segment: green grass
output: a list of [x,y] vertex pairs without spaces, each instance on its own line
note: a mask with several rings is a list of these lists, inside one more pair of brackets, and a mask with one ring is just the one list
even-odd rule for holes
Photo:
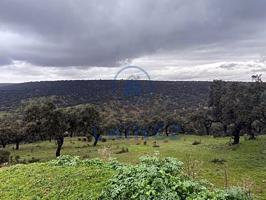
[[[198,160],[202,162],[200,169],[199,177],[208,180],[218,187],[224,187],[225,182],[224,171],[225,165],[227,169],[229,185],[240,185],[254,183],[250,190],[260,199],[266,199],[266,137],[262,136],[254,141],[246,141],[241,137],[241,144],[237,146],[228,146],[229,138],[216,138],[205,136],[183,136],[179,139],[157,138],[157,143],[160,147],[156,148],[152,147],[153,142],[155,138],[148,140],[148,144],[144,145],[141,139],[138,140],[140,144],[138,146],[135,139],[125,140],[109,140],[105,143],[100,142],[96,148],[86,142],[78,141],[78,138],[67,138],[62,151],[62,155],[78,155],[82,158],[89,158],[102,157],[97,150],[108,146],[111,150],[111,156],[118,159],[120,162],[129,163],[136,163],[141,155],[152,154],[156,151],[160,151],[160,156],[167,156],[174,157],[186,163],[190,160]],[[55,150],[56,146],[54,142],[39,142],[37,143],[21,145],[21,149],[17,151],[10,146],[7,149],[12,152],[12,157],[18,156],[22,159],[30,160],[32,157],[40,159],[44,161],[50,160],[55,158]],[[14,176],[12,180],[17,185],[26,180],[27,174],[23,175],[24,172],[32,168],[32,173],[33,177],[38,175],[38,170],[42,171],[42,167],[46,164],[36,164],[28,166],[21,166],[22,170],[17,167],[5,168],[3,176],[3,169],[0,170],[0,178],[1,182],[10,176]],[[76,173],[74,169],[69,168],[60,171],[59,177],[67,182],[63,184],[71,184],[74,174]],[[80,184],[90,190],[90,181],[83,180],[78,178],[72,181],[82,181]],[[210,161],[216,158],[226,160],[224,165],[215,164]],[[56,169],[51,169],[48,168],[43,172],[45,177],[54,174]],[[116,154],[122,147],[128,147],[129,153]],[[196,140],[201,140],[201,144],[197,145],[191,145]],[[17,188],[10,182],[8,182],[6,188],[11,187]],[[15,179],[16,175],[20,176],[20,181]],[[39,195],[38,187],[31,191],[33,193],[35,189]],[[89,168],[87,174],[93,173]],[[64,175],[72,176],[71,180]],[[78,169],[83,173],[86,169]],[[38,176],[33,179],[38,181]],[[47,188],[53,186],[48,184]],[[0,186],[0,191],[2,190],[3,186]],[[82,184],[85,182],[88,186]],[[61,188],[59,183],[58,188]],[[56,191],[61,191],[55,188]],[[69,172],[63,171],[70,170]]]
[[94,199],[99,195],[107,180],[112,176],[113,172],[106,169],[101,169],[91,166],[67,167],[49,166],[45,163],[39,164],[22,165],[18,165],[6,168],[0,170],[0,199],[6,200],[29,199],[45,199],[49,200],[54,199]]

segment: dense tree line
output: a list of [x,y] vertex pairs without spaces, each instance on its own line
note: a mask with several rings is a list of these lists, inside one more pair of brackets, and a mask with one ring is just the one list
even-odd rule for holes
[[182,120],[173,112],[169,112],[167,106],[169,102],[161,102],[157,100],[153,100],[147,105],[140,107],[124,105],[117,101],[113,101],[109,103],[98,106],[87,104],[63,108],[57,108],[55,104],[49,100],[41,98],[33,101],[28,102],[22,105],[20,109],[13,113],[7,114],[0,118],[0,141],[3,148],[8,144],[16,144],[16,150],[21,142],[31,142],[43,140],[55,140],[57,145],[56,156],[59,156],[64,142],[64,137],[83,136],[94,139],[93,145],[96,146],[102,135],[114,136],[118,137],[141,136],[147,137],[152,135],[163,134],[169,135],[169,133],[177,131],[183,131]]

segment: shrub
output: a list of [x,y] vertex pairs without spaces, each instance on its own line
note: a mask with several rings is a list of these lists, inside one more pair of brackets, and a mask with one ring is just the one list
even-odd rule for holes
[[9,162],[10,152],[9,151],[1,150],[0,151],[0,164],[7,163]]
[[223,164],[227,161],[225,159],[221,158],[215,158],[211,160],[212,163],[219,164]]
[[155,140],[153,143],[153,147],[160,147]]
[[200,200],[248,200],[253,199],[240,189],[233,189],[224,191],[215,189],[209,189],[208,184],[201,182],[197,182],[190,179],[182,174],[182,162],[179,161],[173,158],[168,158],[160,159],[155,156],[150,157],[142,157],[139,164],[135,166],[130,165],[126,166],[117,167],[117,173],[108,183],[100,195],[99,199],[104,200],[122,199],[149,200],[173,200],[177,199]]
[[201,144],[201,141],[199,141],[195,140],[192,144],[193,145],[197,145]]
[[128,148],[124,147],[122,147],[121,150],[116,153],[116,154],[120,154],[129,152]]
[[59,157],[55,160],[53,160],[49,162],[50,165],[59,166],[76,166],[80,164],[80,160],[78,156],[77,156],[64,155]]
[[29,163],[33,163],[41,161],[40,160],[40,159],[33,157],[29,160],[28,161]]
[[253,198],[245,192],[243,192],[243,189],[238,187],[232,187],[234,188],[230,188],[225,191],[227,196],[226,200],[250,200]]
[[47,163],[51,166],[58,166],[67,167],[71,166],[73,167],[82,165],[87,166],[96,166],[100,168],[106,168],[113,169],[117,169],[122,167],[126,165],[120,163],[117,161],[113,159],[109,159],[109,162],[106,162],[102,160],[97,158],[95,159],[88,159],[82,160],[77,156],[64,155],[59,157],[55,160],[50,161]]

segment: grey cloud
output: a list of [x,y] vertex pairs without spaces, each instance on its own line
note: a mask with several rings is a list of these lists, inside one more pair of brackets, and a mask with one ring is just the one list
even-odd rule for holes
[[254,73],[265,73],[266,72],[266,68],[262,68],[260,69],[255,69],[251,71]]
[[227,64],[223,64],[218,67],[224,69],[232,70],[238,66],[238,64],[234,63],[229,63]]
[[[26,38],[32,38],[37,41],[22,45],[13,44],[11,52],[3,48],[3,63],[11,60],[22,60],[37,66],[115,66],[120,61],[131,59],[163,51],[176,51],[178,56],[182,57],[185,50],[189,52],[200,46],[207,48],[211,45],[215,47],[224,45],[223,55],[219,51],[219,56],[227,57],[227,52],[232,50],[225,45],[236,43],[241,46],[241,42],[253,37],[262,44],[266,44],[266,37],[261,34],[265,32],[266,6],[266,0],[236,0],[232,1],[216,0],[164,0],[160,1],[148,0],[107,0],[103,1],[93,0],[86,1],[78,0],[48,0],[44,1],[38,0],[0,0],[0,31],[8,31],[17,33]],[[206,60],[218,56],[210,50],[209,54],[204,54]],[[249,54],[250,48],[257,49],[252,44],[241,51]],[[195,57],[202,54],[195,52]]]
[[248,70],[249,72],[249,73],[266,72],[266,65],[265,58],[262,57],[261,59],[252,61],[244,62],[236,62],[230,63],[230,62],[218,65],[216,68],[219,69],[223,69],[232,71],[233,70],[237,70],[241,69]]
[[6,65],[8,65],[12,63],[12,60],[10,59],[6,56],[1,56],[1,53],[0,55],[0,66],[3,65],[1,66]]

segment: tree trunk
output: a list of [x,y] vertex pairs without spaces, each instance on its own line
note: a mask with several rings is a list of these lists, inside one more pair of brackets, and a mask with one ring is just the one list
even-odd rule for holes
[[168,125],[166,125],[165,129],[165,133],[167,137],[169,136],[168,129],[170,125],[169,123]]
[[18,150],[19,150],[19,143],[21,142],[17,141],[16,140],[16,145],[15,149]]
[[227,125],[223,125],[223,130],[226,137],[227,134]]
[[252,129],[252,125],[250,124],[249,123],[248,128],[249,140],[255,140],[256,138],[254,130]]
[[41,141],[45,141],[45,137],[42,135],[40,136],[41,140]]
[[254,132],[252,132],[249,137],[248,139],[251,140],[256,140],[256,137]]
[[64,142],[64,137],[62,136],[60,137],[58,137],[57,140],[57,146],[56,153],[56,157],[59,157],[61,152],[62,147]]
[[249,140],[256,140],[256,137],[254,132],[252,130],[250,134]]
[[232,145],[234,145],[239,144],[240,140],[240,137],[241,125],[236,125],[235,129],[233,133],[233,141]]
[[96,146],[100,137],[100,134],[96,134],[95,136],[94,134],[94,138],[95,140],[93,146]]
[[74,133],[71,131],[70,134],[71,139],[72,138]]
[[128,128],[126,128],[124,132],[124,135],[127,140],[128,137]]
[[210,135],[210,128],[207,124],[207,126],[205,126],[206,134],[209,135]]
[[1,140],[2,147],[5,148],[6,146],[6,142],[3,140]]
[[240,140],[240,136],[239,132],[235,134],[233,138],[234,140],[232,144],[234,145],[239,144]]
[[207,136],[208,135],[210,135],[210,129],[212,125],[212,121],[210,120],[206,120],[204,123],[205,128]]
[[156,135],[157,135],[160,129],[159,127],[155,127],[153,131],[153,134]]

